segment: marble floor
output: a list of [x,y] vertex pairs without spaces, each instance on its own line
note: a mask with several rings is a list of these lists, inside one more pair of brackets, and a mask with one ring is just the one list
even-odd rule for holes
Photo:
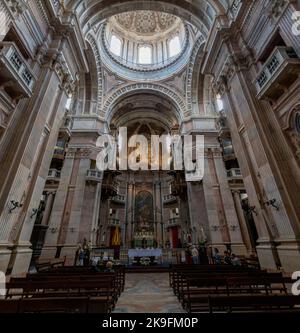
[[169,286],[169,277],[168,273],[131,273],[126,275],[126,281],[125,290],[122,294],[117,303],[114,313],[185,313],[177,299],[174,295],[172,290]]

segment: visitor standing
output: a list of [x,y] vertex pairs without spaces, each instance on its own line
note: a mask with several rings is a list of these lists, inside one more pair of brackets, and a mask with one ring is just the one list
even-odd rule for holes
[[216,265],[220,265],[221,263],[221,256],[220,256],[218,248],[215,248],[214,251],[213,258],[214,262]]
[[85,254],[83,249],[81,245],[80,244],[78,251],[78,262],[79,266],[84,266],[84,258]]
[[224,251],[224,263],[228,265],[231,265],[232,263],[231,259],[230,254],[228,251]]
[[233,266],[242,266],[240,258],[239,258],[234,254],[232,254],[231,257],[231,262]]
[[197,246],[193,246],[191,251],[193,263],[195,264],[199,264],[199,253],[196,247]]

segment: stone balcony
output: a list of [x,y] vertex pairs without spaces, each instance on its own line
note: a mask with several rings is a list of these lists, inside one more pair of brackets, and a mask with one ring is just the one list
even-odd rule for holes
[[32,71],[23,57],[17,46],[12,42],[0,42],[0,74],[1,80],[0,84],[11,98],[14,99],[22,97],[28,97],[32,96],[33,91],[36,81],[36,79]]
[[240,169],[238,168],[232,168],[234,169],[227,170],[227,176],[228,180],[243,180],[243,177]]
[[300,73],[300,60],[297,56],[293,49],[284,46],[280,46],[275,48],[271,55],[266,62],[258,76],[254,82],[257,90],[257,97],[260,99],[266,98],[269,99],[278,99],[289,87],[297,78]]
[[176,218],[170,218],[168,221],[166,226],[167,228],[180,226],[181,222],[181,219],[178,217],[174,217]]
[[64,120],[64,122],[62,126],[60,128],[60,134],[62,135],[66,138],[70,138],[71,134],[72,124],[72,120],[70,116],[66,116]]
[[109,218],[108,221],[108,226],[112,227],[119,226],[120,226],[120,220],[115,218]]
[[225,116],[221,115],[219,119],[216,121],[216,125],[218,132],[220,138],[225,138],[229,136],[230,136],[230,128],[229,128],[227,120]]
[[124,195],[120,195],[118,194],[112,197],[112,202],[116,203],[117,204],[125,205],[125,197]]
[[61,171],[60,171],[56,169],[50,169],[47,177],[47,181],[51,181],[58,182],[60,180],[61,176]]
[[118,194],[118,183],[114,181],[110,182],[109,183],[106,179],[102,184],[101,188],[102,190],[102,195],[105,197],[110,197],[112,198],[117,196]]
[[97,183],[103,182],[102,181],[103,177],[103,173],[102,172],[95,169],[89,169],[91,170],[87,170],[86,179],[86,181]]
[[65,158],[65,148],[63,147],[55,146],[54,151],[53,158],[55,159],[64,160]]
[[163,198],[163,202],[165,206],[175,204],[173,203],[177,203],[177,198],[171,194],[167,194],[169,195],[164,195]]
[[224,161],[235,160],[236,158],[235,152],[232,146],[224,146],[222,147],[223,157]]

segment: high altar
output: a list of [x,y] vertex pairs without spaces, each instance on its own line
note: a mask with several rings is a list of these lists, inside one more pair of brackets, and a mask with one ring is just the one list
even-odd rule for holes
[[141,191],[136,197],[135,210],[135,214],[136,220],[134,233],[133,240],[133,244],[135,248],[150,248],[155,247],[157,243],[155,239],[154,231],[153,208],[153,198],[151,194],[147,191]]
[[134,247],[137,248],[151,248],[157,245],[154,237],[154,232],[150,231],[139,231],[134,233]]

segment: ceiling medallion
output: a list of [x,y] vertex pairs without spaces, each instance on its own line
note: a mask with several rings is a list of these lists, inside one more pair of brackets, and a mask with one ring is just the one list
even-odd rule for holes
[[117,22],[122,28],[135,33],[139,35],[147,35],[164,32],[168,30],[174,26],[180,19],[170,14],[165,13],[161,12],[147,11],[134,11],[136,12],[131,12],[120,14],[115,16]]

